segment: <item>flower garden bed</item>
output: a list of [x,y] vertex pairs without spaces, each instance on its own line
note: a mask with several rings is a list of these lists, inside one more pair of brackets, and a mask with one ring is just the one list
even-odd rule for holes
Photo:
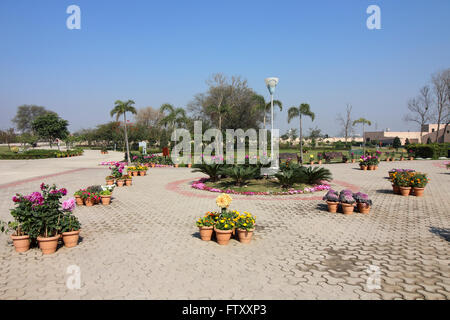
[[[228,181],[226,179],[216,182],[209,181],[209,178],[202,178],[193,182],[191,186],[192,188],[205,191],[229,194],[246,195],[290,195],[310,193],[331,189],[329,185],[325,184],[310,186],[304,185],[300,185],[300,188],[283,189],[278,185],[269,180],[263,179],[259,180],[250,180],[246,187],[237,187],[232,185],[228,185]],[[258,189],[264,187],[264,183],[268,183],[266,192]],[[248,190],[241,190],[246,189]]]

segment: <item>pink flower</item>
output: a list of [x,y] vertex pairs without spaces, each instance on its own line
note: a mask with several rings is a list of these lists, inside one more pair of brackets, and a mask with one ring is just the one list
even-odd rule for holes
[[67,200],[62,203],[62,206],[63,210],[69,211],[73,211],[73,210],[75,207],[75,199],[73,198],[71,198]]

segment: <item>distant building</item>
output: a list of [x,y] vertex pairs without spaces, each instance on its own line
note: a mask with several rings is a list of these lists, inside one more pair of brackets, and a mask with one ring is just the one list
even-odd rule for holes
[[426,143],[429,137],[433,143],[436,139],[437,134],[439,138],[438,142],[450,142],[450,125],[446,128],[445,124],[441,124],[438,133],[437,130],[438,124],[427,124],[422,126],[421,132],[399,131],[391,131],[387,129],[383,131],[364,132],[364,138],[366,142],[374,141],[379,141],[383,144],[392,144],[395,137],[399,137],[402,144],[405,144],[407,138],[410,143]]
[[[345,137],[330,137],[324,138],[326,137],[323,137],[316,139],[316,142],[322,142],[326,144],[329,144],[334,143],[339,141],[341,142],[345,142]],[[289,139],[283,140],[285,139],[280,138],[280,143],[286,143],[290,142],[294,145],[296,145],[300,143],[300,139],[296,138],[293,142]],[[348,137],[346,142],[353,142],[351,141],[363,143],[363,138],[361,137]],[[304,138],[304,142],[309,143],[312,141],[308,138]]]

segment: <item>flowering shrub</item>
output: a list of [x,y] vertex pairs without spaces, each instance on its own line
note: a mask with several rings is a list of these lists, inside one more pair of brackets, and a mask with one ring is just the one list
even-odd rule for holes
[[223,211],[227,209],[230,205],[232,201],[232,199],[229,195],[224,193],[216,198],[216,202],[217,206],[221,208],[222,210]]
[[124,162],[114,162],[109,168],[111,171],[111,176],[118,178],[122,176],[124,170],[125,164]]
[[323,200],[331,202],[339,202],[339,193],[336,191],[332,189],[329,189],[329,190],[323,198]]
[[411,186],[411,182],[415,174],[414,172],[406,171],[404,172],[395,172],[393,175],[392,181],[394,185],[401,187],[409,187]]
[[414,174],[411,180],[411,187],[422,188],[423,188],[428,184],[429,180],[426,174],[418,172]]
[[219,216],[219,213],[215,212],[207,212],[204,217],[198,219],[196,223],[197,227],[209,227],[214,226]]

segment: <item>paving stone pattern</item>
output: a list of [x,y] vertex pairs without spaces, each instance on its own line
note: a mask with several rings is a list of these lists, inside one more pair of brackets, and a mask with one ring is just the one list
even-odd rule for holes
[[[183,182],[176,191],[166,187],[171,182],[202,177],[186,168],[152,168],[147,176],[135,178],[131,187],[115,188],[111,206],[77,207],[74,212],[82,222],[82,240],[76,248],[61,247],[54,255],[43,256],[37,247],[22,254],[16,253],[7,235],[0,235],[0,299],[450,299],[450,202],[450,171],[435,165],[436,161],[406,161],[390,163],[381,163],[378,171],[361,171],[353,164],[328,164],[336,180],[355,185],[372,197],[374,205],[369,215],[355,213],[349,216],[328,213],[323,201],[289,196],[259,199],[248,196],[234,196],[231,208],[256,214],[257,226],[253,241],[246,246],[233,239],[228,246],[221,246],[214,242],[201,242],[194,220],[208,210],[216,210],[213,194],[191,189],[188,182]],[[394,196],[386,172],[393,167],[410,168],[429,173],[431,181],[423,198]],[[70,195],[79,188],[104,182],[108,169],[80,162],[84,170],[49,177],[45,182],[68,188]],[[16,192],[28,193],[38,189],[40,181],[23,182],[0,187],[0,219],[9,219],[8,210],[13,207],[11,198]],[[80,266],[81,275],[81,289],[67,289],[66,282],[69,276],[66,269],[72,265]],[[370,265],[379,268],[380,289],[367,287],[368,278],[377,276],[366,271]],[[14,162],[0,162],[0,170],[7,170]],[[179,190],[191,191],[188,197]]]

